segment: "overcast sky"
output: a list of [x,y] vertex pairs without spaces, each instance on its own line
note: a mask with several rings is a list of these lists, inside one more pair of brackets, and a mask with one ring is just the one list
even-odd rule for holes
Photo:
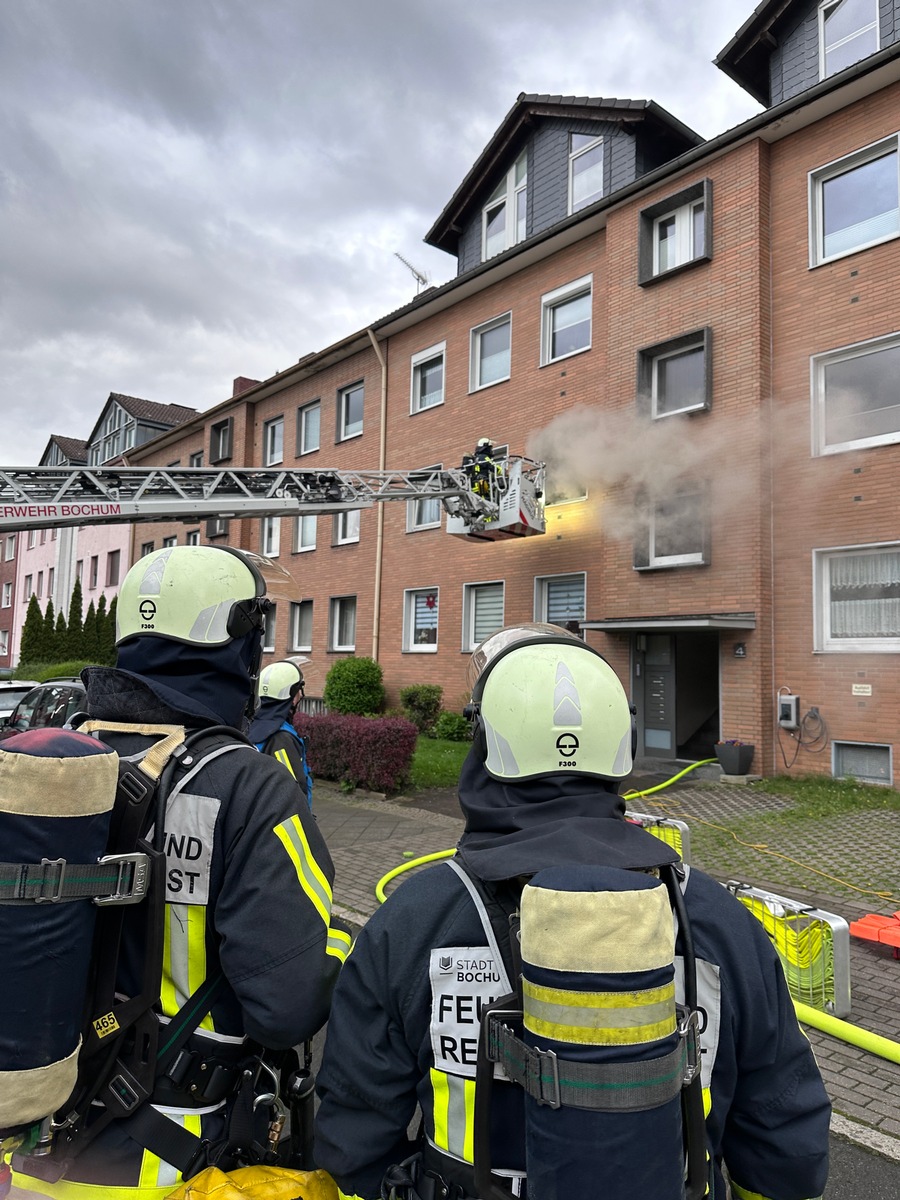
[[230,396],[234,376],[268,377],[414,298],[417,283],[394,255],[398,251],[437,285],[453,278],[456,261],[421,240],[521,91],[654,100],[707,138],[759,112],[759,106],[711,62],[751,13],[751,0],[614,0],[578,5],[532,0],[2,0],[0,4],[0,463],[36,464],[51,433],[86,439],[110,391],[205,409]]

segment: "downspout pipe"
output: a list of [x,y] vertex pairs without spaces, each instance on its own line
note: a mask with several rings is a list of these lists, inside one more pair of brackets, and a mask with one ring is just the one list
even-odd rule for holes
[[[372,644],[372,659],[379,661],[380,637],[381,588],[383,557],[384,525],[384,504],[380,503],[376,505],[376,532]],[[381,368],[381,386],[378,471],[386,471],[386,438],[387,388],[388,384],[386,359],[371,327],[368,327],[366,331]]]

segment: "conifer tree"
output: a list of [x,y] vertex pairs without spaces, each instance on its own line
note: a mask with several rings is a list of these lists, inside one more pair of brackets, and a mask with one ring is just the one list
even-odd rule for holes
[[66,653],[66,658],[70,660],[79,660],[83,658],[82,647],[83,617],[83,599],[80,579],[76,578],[70,600],[67,622]]
[[105,642],[100,645],[100,651],[103,656],[100,661],[111,666],[115,665],[116,657],[115,643],[116,639],[116,621],[117,597],[113,597],[105,620]]
[[61,608],[57,615],[56,620],[54,647],[54,661],[60,662],[64,660],[66,656],[67,640],[67,629],[65,615]]
[[29,601],[23,629],[20,650],[20,662],[27,663],[36,663],[46,661],[43,657],[44,627],[44,619],[36,596],[33,592]]
[[56,622],[53,602],[51,597],[48,601],[43,620],[43,632],[42,651],[45,656],[44,661],[51,662],[58,661],[56,653]]
[[97,612],[92,599],[89,603],[84,620],[82,634],[82,653],[80,657],[85,661],[92,663],[99,663]]

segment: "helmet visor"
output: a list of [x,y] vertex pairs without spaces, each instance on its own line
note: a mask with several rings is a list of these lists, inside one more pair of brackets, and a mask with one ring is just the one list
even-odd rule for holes
[[474,693],[476,685],[487,667],[499,654],[520,641],[568,638],[583,645],[579,637],[562,627],[554,624],[533,622],[503,628],[488,636],[472,653],[467,669],[467,686],[470,694]]

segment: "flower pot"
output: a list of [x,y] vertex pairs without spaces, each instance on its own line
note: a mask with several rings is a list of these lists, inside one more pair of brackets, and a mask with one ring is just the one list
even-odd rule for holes
[[750,744],[737,744],[721,743],[715,745],[715,753],[723,772],[730,775],[745,775],[749,773],[756,747]]

